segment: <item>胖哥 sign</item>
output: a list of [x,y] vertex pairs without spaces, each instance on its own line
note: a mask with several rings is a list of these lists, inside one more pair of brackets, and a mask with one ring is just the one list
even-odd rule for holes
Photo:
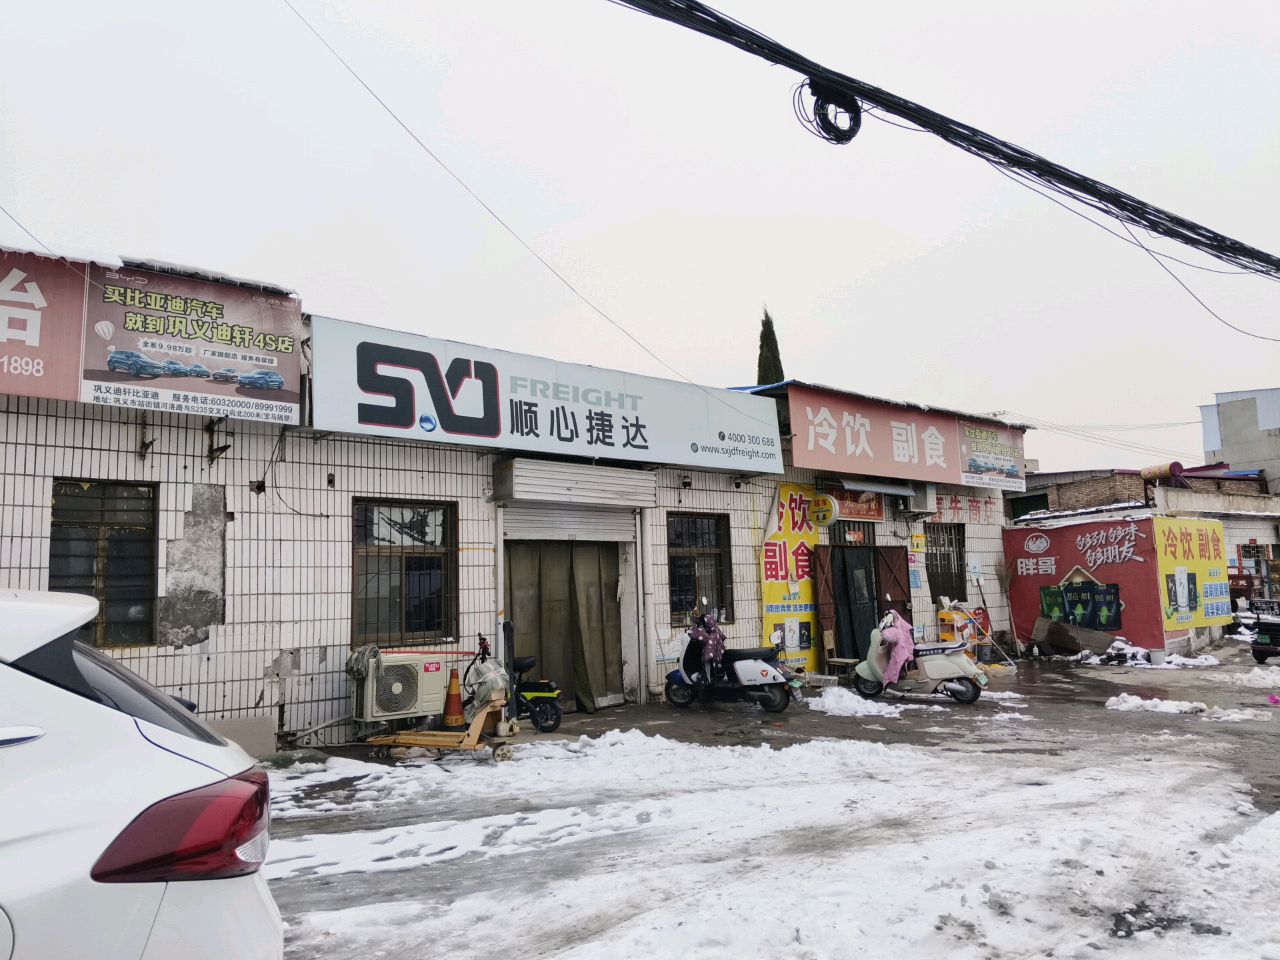
[[314,393],[315,428],[435,442],[602,459],[742,470],[754,473],[781,473],[783,468],[774,401],[749,394],[670,381],[375,328],[316,316],[312,322],[315,378],[325,386]]
[[790,417],[795,436],[792,450],[794,465],[811,469],[957,485],[1025,491],[1022,430],[994,423],[968,420],[956,415],[899,406],[891,403],[793,384],[788,387]]

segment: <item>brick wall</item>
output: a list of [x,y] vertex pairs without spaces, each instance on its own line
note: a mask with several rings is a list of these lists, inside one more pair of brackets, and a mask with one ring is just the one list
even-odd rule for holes
[[[1135,474],[1114,474],[1050,486],[1042,489],[1048,496],[1048,509],[1076,510],[1128,501],[1144,501],[1145,490],[1142,478]],[[1266,495],[1266,482],[1260,479],[1230,478],[1222,479],[1187,477],[1191,490],[1203,492],[1215,492]]]

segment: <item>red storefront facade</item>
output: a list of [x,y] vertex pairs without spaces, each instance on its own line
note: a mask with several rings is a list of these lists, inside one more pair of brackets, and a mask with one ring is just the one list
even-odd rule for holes
[[1014,625],[1018,636],[1029,639],[1040,616],[1105,632],[1151,650],[1165,648],[1164,622],[1159,589],[1157,543],[1152,518],[1083,522],[1051,528],[1014,528],[1003,530],[1004,553],[1014,575],[1010,578],[1010,595]]

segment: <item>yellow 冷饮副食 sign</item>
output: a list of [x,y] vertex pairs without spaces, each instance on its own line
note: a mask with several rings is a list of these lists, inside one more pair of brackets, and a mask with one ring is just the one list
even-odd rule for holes
[[765,643],[786,645],[783,656],[790,667],[802,667],[807,671],[817,671],[820,645],[816,608],[816,595],[813,574],[813,558],[818,542],[818,531],[809,512],[817,492],[809,485],[779,483],[776,503],[767,523],[761,557],[761,576]]
[[1232,618],[1224,528],[1220,521],[1157,516],[1154,520],[1159,592],[1165,631],[1227,624]]

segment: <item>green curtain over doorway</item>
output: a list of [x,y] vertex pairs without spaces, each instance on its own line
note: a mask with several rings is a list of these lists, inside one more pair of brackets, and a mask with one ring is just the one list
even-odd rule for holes
[[539,676],[556,681],[564,693],[561,704],[569,711],[576,706],[593,713],[599,703],[622,696],[621,617],[619,599],[619,552],[616,544],[569,541],[512,541],[506,545],[507,610],[514,627],[516,656],[536,656]]

